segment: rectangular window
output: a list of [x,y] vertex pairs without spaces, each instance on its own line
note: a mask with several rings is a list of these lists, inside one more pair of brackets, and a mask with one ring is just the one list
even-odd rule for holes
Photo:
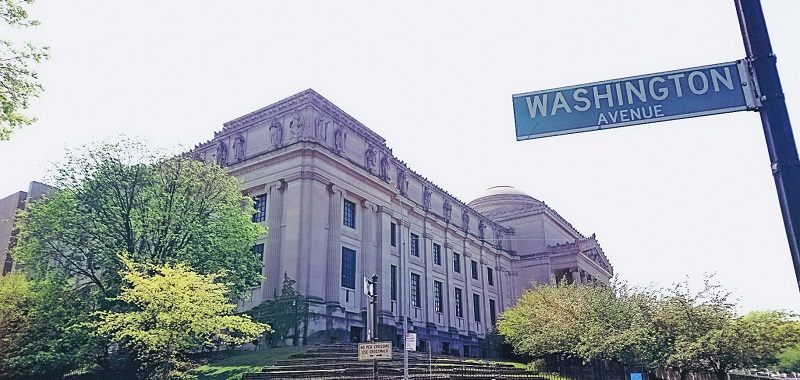
[[264,222],[266,217],[266,194],[262,194],[253,198],[254,200],[254,206],[255,212],[252,217],[252,222]]
[[460,254],[454,252],[453,255],[453,268],[454,272],[459,273],[461,273],[460,260]]
[[392,247],[396,247],[396,242],[397,230],[396,226],[398,226],[394,223],[390,223],[390,243]]
[[420,307],[421,303],[420,290],[420,274],[411,273],[411,305],[414,307]]
[[390,277],[391,275],[390,293],[390,297],[392,301],[397,301],[397,268],[395,265],[391,265],[391,270]]
[[455,300],[455,311],[456,317],[461,318],[463,318],[463,304],[462,289],[456,287],[454,296]]
[[491,268],[487,268],[487,279],[488,285],[492,286],[494,285],[493,276],[493,269]]
[[441,265],[441,246],[437,244],[433,243],[433,260],[434,264],[439,265]]
[[356,217],[355,215],[356,211],[356,207],[355,203],[344,199],[343,223],[346,227],[355,228],[356,221]]
[[438,281],[434,281],[434,306],[435,312],[440,313],[443,311],[442,302],[442,283]]
[[471,261],[471,266],[472,278],[476,280],[478,279],[478,263],[474,260]]
[[347,288],[351,289],[355,289],[356,257],[356,251],[342,246],[342,256],[341,279],[341,286]]
[[489,301],[489,312],[490,320],[492,325],[496,325],[496,308],[495,301],[491,299]]
[[[257,274],[261,275],[262,273],[264,249],[264,244],[257,244],[252,247],[252,252],[257,258],[258,256],[259,263],[262,263],[262,265],[259,265],[257,269],[255,270]],[[250,284],[250,286],[258,286],[260,285],[260,281],[256,281],[256,282]]]
[[416,235],[412,233],[411,236],[411,255],[418,257],[419,257],[419,237]]
[[473,294],[473,304],[474,318],[475,322],[481,322],[480,307],[480,296],[477,294]]

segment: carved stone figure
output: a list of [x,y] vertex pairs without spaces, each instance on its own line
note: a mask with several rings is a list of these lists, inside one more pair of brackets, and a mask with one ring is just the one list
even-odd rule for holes
[[496,230],[497,249],[502,249],[503,247],[502,241],[503,237],[503,234],[501,230],[499,229]]
[[486,226],[483,220],[480,220],[478,225],[479,237],[481,239],[485,239],[485,228]]
[[221,141],[220,141],[218,147],[217,145],[216,157],[216,161],[218,165],[223,166],[227,164],[227,147],[225,143]]
[[278,119],[274,119],[271,124],[269,128],[270,132],[270,138],[272,145],[276,148],[280,148],[282,145],[282,125]]
[[376,158],[377,154],[374,148],[370,145],[368,145],[365,154],[365,168],[366,168],[368,172],[372,173],[375,167],[376,163]]
[[452,206],[449,200],[450,199],[445,199],[443,207],[444,218],[448,223],[451,219]]
[[348,131],[344,128],[340,126],[334,131],[334,150],[338,153],[342,153],[344,150],[347,132]]
[[297,113],[294,113],[292,119],[289,124],[289,132],[290,130],[292,140],[299,140],[303,136],[304,126],[304,120],[303,116]]
[[382,180],[387,181],[389,177],[389,164],[388,155],[384,154],[380,162],[380,176]]
[[327,134],[327,128],[328,122],[327,122],[322,118],[317,118],[315,125],[316,137],[317,141],[326,142]]
[[469,229],[470,216],[469,213],[468,208],[464,207],[463,209],[462,207],[462,228],[464,231],[468,231]]
[[431,208],[431,197],[432,193],[430,189],[426,186],[423,191],[423,206],[426,211],[429,211]]
[[398,168],[397,173],[397,187],[401,195],[406,195],[408,183],[406,179],[406,174],[404,170],[400,168]]
[[245,145],[244,147],[245,141],[243,136],[240,132],[236,137],[234,141],[233,148],[234,153],[236,161],[241,161],[245,159]]

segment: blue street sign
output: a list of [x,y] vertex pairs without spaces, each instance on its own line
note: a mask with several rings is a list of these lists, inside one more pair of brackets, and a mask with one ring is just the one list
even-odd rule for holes
[[625,78],[548,90],[512,95],[517,139],[522,140],[684,118],[753,109],[758,107],[746,60]]

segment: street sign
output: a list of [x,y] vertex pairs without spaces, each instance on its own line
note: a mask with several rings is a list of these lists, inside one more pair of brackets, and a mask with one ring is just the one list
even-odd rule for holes
[[369,296],[373,295],[371,293],[371,282],[367,277],[363,277],[363,291],[365,295]]
[[358,361],[377,360],[392,360],[392,342],[371,342],[369,343],[359,343],[358,348]]
[[760,106],[755,98],[754,83],[750,79],[747,60],[738,61],[672,71],[520,94],[512,95],[517,140],[529,139],[662,121],[753,109]]
[[416,351],[417,339],[417,334],[415,333],[407,333],[405,339],[405,350],[408,351]]

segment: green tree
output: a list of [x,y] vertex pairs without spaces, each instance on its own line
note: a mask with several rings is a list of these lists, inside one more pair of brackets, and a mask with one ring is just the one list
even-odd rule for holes
[[6,370],[0,371],[0,378],[27,379],[60,378],[70,371],[82,368],[91,368],[96,365],[107,362],[91,337],[91,332],[86,323],[95,307],[89,296],[84,291],[76,291],[65,279],[54,276],[44,280],[29,282],[28,302],[23,303],[21,310],[25,320],[25,330],[23,336],[11,342],[11,352],[4,362]]
[[183,263],[202,274],[216,273],[225,270],[222,281],[230,284],[236,295],[243,295],[251,283],[260,281],[261,261],[251,252],[252,243],[265,232],[262,227],[252,222],[252,200],[240,193],[238,181],[224,172],[219,166],[200,162],[186,156],[167,156],[152,152],[143,142],[127,140],[101,143],[68,153],[66,161],[56,166],[54,184],[57,189],[54,195],[33,203],[20,216],[21,226],[16,254],[36,275],[43,276],[55,272],[65,273],[79,285],[97,288],[109,299],[117,295],[120,282],[119,271],[123,268],[117,254],[124,251],[134,262],[158,265]]
[[215,274],[199,275],[183,264],[158,266],[144,265],[139,268],[131,261],[123,259],[124,270],[122,274],[125,285],[120,295],[114,299],[128,306],[124,311],[103,311],[98,313],[99,319],[95,326],[97,334],[127,347],[136,353],[148,378],[159,379],[187,377],[182,370],[186,354],[212,342],[215,338],[226,344],[239,345],[250,341],[267,330],[268,326],[250,320],[249,316],[234,316],[235,305],[231,302],[226,286],[216,281],[219,276]]
[[280,296],[274,299],[265,301],[245,313],[251,316],[253,320],[271,325],[272,330],[269,341],[274,345],[283,342],[288,339],[292,339],[292,344],[295,346],[299,345],[302,336],[304,342],[309,320],[309,303],[306,297],[295,291],[294,286],[296,281],[289,278],[287,273],[284,273],[284,277],[283,284]]
[[[29,42],[25,43],[20,46],[7,39],[0,39],[0,140],[8,140],[13,130],[33,123],[36,120],[20,113],[29,107],[29,102],[32,97],[37,97],[43,88],[38,82],[38,74],[29,67],[34,63],[38,63],[48,58],[48,47],[38,47]],[[5,23],[12,27],[23,28],[39,25],[39,21],[30,19],[24,5],[33,3],[33,0],[0,0],[0,15]]]
[[5,276],[0,276],[0,374],[9,373],[8,359],[19,346],[21,341],[29,329],[29,322],[25,310],[30,304],[32,296],[28,282],[22,273],[18,272],[14,272]]
[[649,357],[648,348],[650,332],[649,325],[639,309],[646,300],[645,296],[629,291],[626,286],[610,287],[561,284],[535,285],[533,289],[525,292],[514,307],[502,314],[498,323],[499,331],[518,353],[539,356],[551,354],[563,354],[588,360],[610,360],[628,363],[638,363]]

